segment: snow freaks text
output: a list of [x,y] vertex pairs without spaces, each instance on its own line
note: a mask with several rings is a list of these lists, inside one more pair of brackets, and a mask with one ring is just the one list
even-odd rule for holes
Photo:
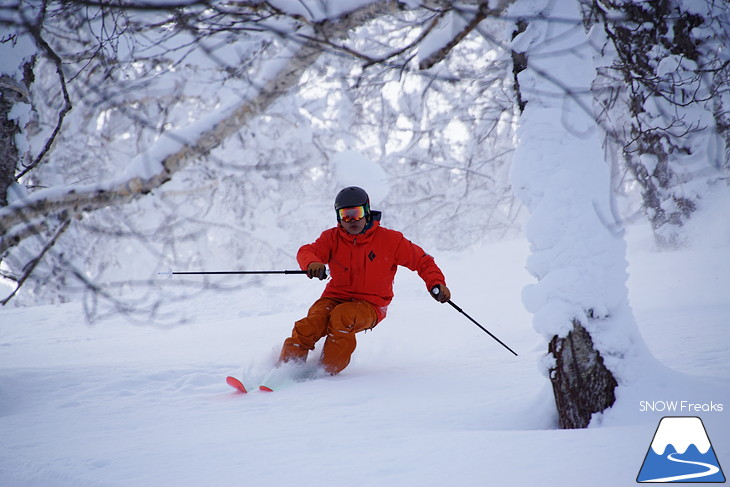
[[704,403],[699,403],[683,400],[666,400],[648,401],[642,400],[639,404],[639,412],[664,412],[686,414],[705,412],[723,412],[724,408],[723,403],[716,403],[712,401]]

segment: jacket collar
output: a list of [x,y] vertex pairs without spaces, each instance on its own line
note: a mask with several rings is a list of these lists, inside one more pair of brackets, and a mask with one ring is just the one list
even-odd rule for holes
[[372,222],[368,225],[362,233],[355,235],[349,233],[338,223],[337,227],[340,238],[343,238],[349,241],[355,241],[355,239],[360,241],[367,240],[371,238],[375,231],[380,225],[379,218],[379,214],[377,219],[373,218]]

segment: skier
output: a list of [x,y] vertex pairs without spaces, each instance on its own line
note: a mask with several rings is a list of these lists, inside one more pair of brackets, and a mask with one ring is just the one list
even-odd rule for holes
[[334,375],[342,371],[349,363],[356,346],[356,333],[373,328],[385,318],[388,306],[393,297],[393,281],[399,264],[417,272],[424,281],[430,294],[442,304],[450,300],[450,292],[445,283],[444,276],[432,257],[421,248],[408,240],[399,232],[380,226],[381,212],[370,209],[369,197],[362,188],[351,186],[340,191],[334,200],[338,225],[323,232],[315,242],[303,246],[298,250],[297,259],[302,270],[306,270],[309,278],[326,279],[326,265],[329,264],[331,278],[322,295],[310,308],[306,317],[296,322],[291,336],[284,341],[278,364],[289,362],[305,362],[309,352],[321,338],[326,337],[320,363],[326,373]]

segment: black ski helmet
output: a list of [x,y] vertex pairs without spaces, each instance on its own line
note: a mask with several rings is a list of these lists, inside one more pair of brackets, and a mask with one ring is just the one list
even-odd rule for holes
[[334,206],[339,220],[339,209],[360,206],[364,206],[366,215],[366,218],[370,219],[370,202],[368,194],[361,188],[354,186],[343,188],[336,196]]

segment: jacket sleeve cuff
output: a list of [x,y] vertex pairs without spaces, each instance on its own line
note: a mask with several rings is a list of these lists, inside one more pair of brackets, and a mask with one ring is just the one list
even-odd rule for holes
[[446,283],[442,280],[437,280],[439,281],[434,281],[428,284],[427,283],[427,288],[429,291],[430,292],[434,287],[438,285],[442,286],[446,286]]

